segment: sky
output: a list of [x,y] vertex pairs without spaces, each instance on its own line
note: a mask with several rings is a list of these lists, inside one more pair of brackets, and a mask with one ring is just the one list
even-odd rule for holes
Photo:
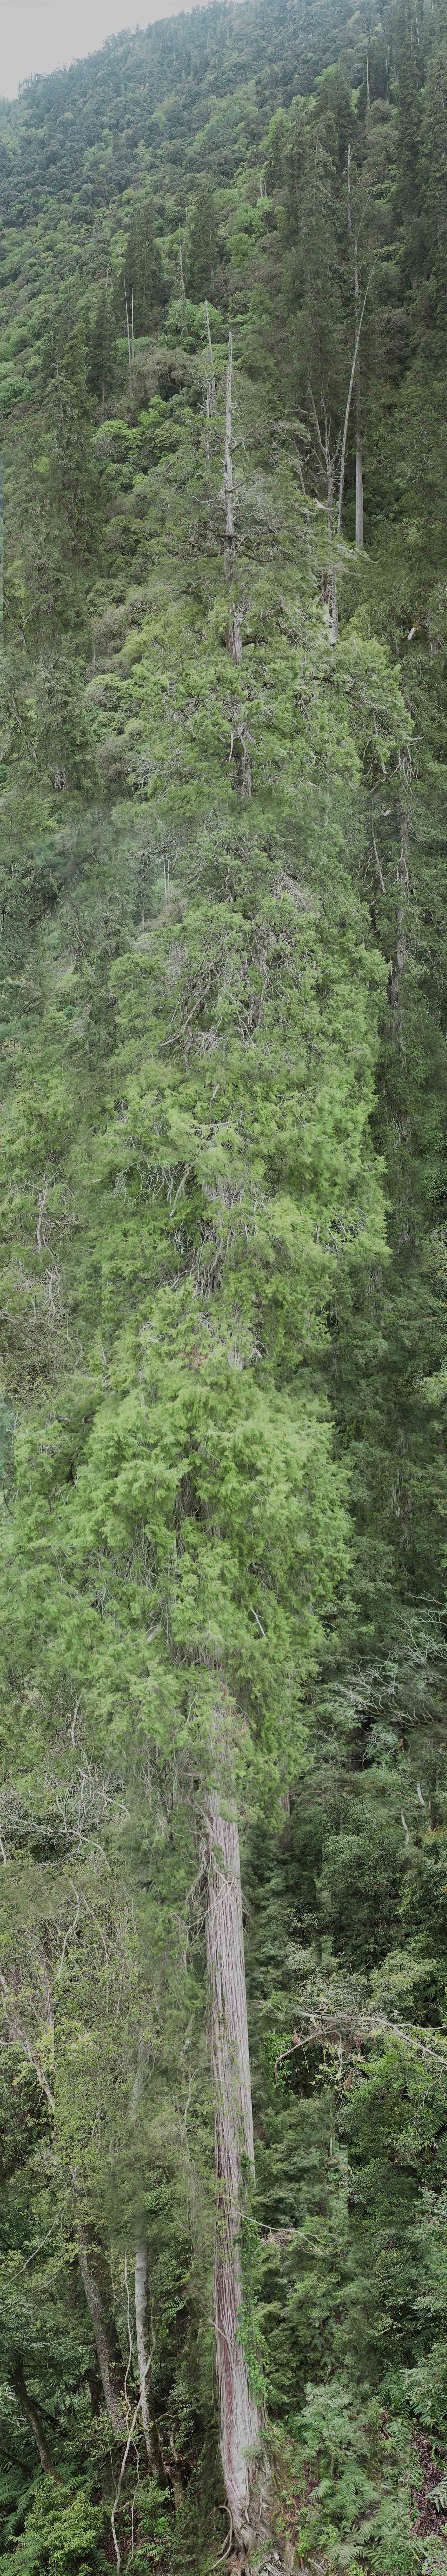
[[108,0],[0,0],[0,96],[10,99],[17,96],[19,83],[35,72],[47,72],[97,50],[108,36],[139,26],[144,28],[162,18],[178,15],[185,0],[139,0]]

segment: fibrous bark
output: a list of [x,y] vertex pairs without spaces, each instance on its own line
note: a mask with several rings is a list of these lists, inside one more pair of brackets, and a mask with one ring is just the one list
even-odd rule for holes
[[237,2541],[246,2547],[252,2537],[253,2517],[251,2494],[254,2456],[259,2448],[261,2426],[258,2408],[250,2393],[247,2362],[241,2339],[242,2278],[240,2245],[245,2179],[255,2175],[238,1828],[234,1815],[224,1816],[216,1793],[207,1809],[208,1848],[207,1897],[207,1958],[211,2005],[211,2043],[215,2124],[216,2232],[214,2278],[214,2312],[221,2451],[226,2496]]
[[240,609],[235,606],[233,610],[228,631],[228,648],[235,664],[239,667],[242,661],[242,637]]

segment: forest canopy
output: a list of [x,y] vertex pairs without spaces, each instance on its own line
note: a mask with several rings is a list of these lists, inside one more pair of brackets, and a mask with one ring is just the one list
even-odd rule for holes
[[0,775],[1,1140],[0,1609],[3,1750],[0,1819],[1,2166],[0,2575],[88,2576],[132,2566],[136,2576],[211,2576],[222,2566],[257,2576],[443,2576],[447,2549],[447,1769],[445,1731],[446,475],[446,0],[349,14],[339,0],[214,0],[207,7],[128,36],[0,104],[0,402],[5,472]]

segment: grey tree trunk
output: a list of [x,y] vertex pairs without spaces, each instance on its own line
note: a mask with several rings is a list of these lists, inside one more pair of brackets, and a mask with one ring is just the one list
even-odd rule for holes
[[344,421],[341,455],[338,504],[338,536],[342,534],[345,468],[347,436],[352,396],[358,352],[366,304],[372,277],[376,263],[377,254],[369,274],[361,311],[356,330],[350,381]]
[[[362,440],[358,376],[356,382],[356,530],[355,537],[356,547],[363,548],[363,485]],[[354,297],[355,337],[357,333],[359,306],[358,239],[356,234],[354,258]],[[351,147],[349,142],[347,163],[348,183],[348,233],[352,237],[352,217],[350,171],[350,163]]]
[[[357,549],[362,549],[364,540],[363,533],[363,472],[361,416],[359,382],[357,373],[356,384],[356,514],[355,541]],[[357,334],[359,307],[359,285],[357,245],[356,237],[355,250],[354,276],[355,324]]]
[[364,544],[363,515],[363,473],[362,450],[362,435],[357,411],[356,442],[356,514],[355,541],[357,549],[362,549]]
[[326,404],[324,396],[322,400],[324,431],[323,439],[313,394],[309,387],[320,465],[324,471],[326,487],[328,547],[328,563],[323,578],[323,595],[329,618],[329,634],[331,645],[336,645],[338,634],[338,596],[337,573],[335,557],[334,516],[335,495],[334,490],[334,457],[331,453],[330,440],[330,422],[328,423]]
[[239,2546],[249,2546],[253,2536],[254,2455],[258,2453],[262,2427],[258,2408],[250,2392],[246,2357],[240,2337],[242,2284],[240,2243],[245,2180],[255,2174],[238,1828],[235,1816],[224,1816],[216,1793],[207,1807],[208,1857],[207,1884],[207,1959],[211,2005],[211,2044],[215,2125],[216,2231],[214,2277],[214,2313],[221,2452],[225,2491],[235,2533]]
[[210,365],[210,383],[209,387],[210,395],[210,411],[215,413],[217,409],[217,401],[215,377],[213,352],[210,327],[208,303],[206,299],[205,306]]
[[131,349],[130,338],[129,317],[127,299],[127,295],[126,282],[125,285],[125,295],[126,317],[127,332],[128,352],[129,374],[130,384],[132,380],[132,372]]
[[207,494],[208,504],[211,499],[211,450],[210,427],[210,386],[208,381],[206,391],[206,464],[207,470],[206,474]]
[[56,2473],[52,2457],[47,2441],[39,2410],[29,2393],[26,2383],[22,2363],[18,2361],[11,2373],[11,2385],[28,2423],[37,2447],[43,2473],[56,2478]]
[[126,2438],[126,2421],[121,2389],[122,2365],[115,2325],[104,2282],[101,2276],[101,2262],[85,2220],[76,2213],[76,2243],[80,2270],[91,2320],[106,2408],[115,2439],[121,2441]]
[[235,540],[233,506],[232,437],[232,338],[230,333],[226,391],[226,426],[224,468],[225,524],[225,567],[227,579],[232,579],[235,563]]
[[242,644],[241,617],[239,608],[235,606],[232,613],[228,633],[228,648],[235,664],[240,667],[242,660]]
[[135,2300],[136,2334],[142,2421],[149,2469],[153,2477],[164,2487],[168,2482],[157,2427],[154,2418],[151,2382],[151,2355],[148,2345],[147,2325],[148,2305],[148,2279],[147,2246],[140,2239],[135,2246]]

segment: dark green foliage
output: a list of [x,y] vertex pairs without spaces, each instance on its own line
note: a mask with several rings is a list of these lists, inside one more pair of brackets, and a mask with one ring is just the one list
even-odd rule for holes
[[219,231],[215,204],[211,190],[204,182],[195,197],[188,228],[187,280],[189,293],[193,302],[200,302],[205,296],[212,300],[215,294],[215,284],[220,252]]
[[97,399],[103,416],[106,400],[116,391],[118,376],[118,354],[111,295],[107,282],[97,296],[88,337],[87,379],[89,390]]
[[159,246],[155,238],[153,209],[149,200],[137,206],[126,242],[122,269],[115,288],[115,311],[119,332],[124,332],[127,318],[135,337],[150,332],[155,310],[165,301],[162,264]]

